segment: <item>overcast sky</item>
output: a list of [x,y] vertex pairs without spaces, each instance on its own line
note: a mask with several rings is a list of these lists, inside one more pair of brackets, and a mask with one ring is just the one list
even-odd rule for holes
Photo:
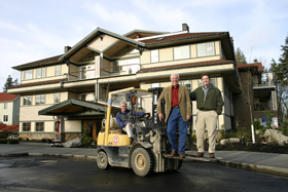
[[265,68],[269,68],[273,57],[277,62],[281,53],[280,49],[288,35],[288,0],[282,0],[186,0],[91,0],[0,0],[0,53],[1,57],[0,84],[0,92],[9,74],[15,78],[19,78],[19,73],[10,67],[57,55],[63,53],[64,46],[68,45],[72,46],[98,27],[100,27],[119,34],[124,34],[135,29],[172,32],[181,31],[181,23],[187,23],[190,28],[190,32],[207,32],[228,31],[234,40],[234,44],[235,50],[238,46],[244,53],[248,62],[252,62],[256,58],[264,64]]

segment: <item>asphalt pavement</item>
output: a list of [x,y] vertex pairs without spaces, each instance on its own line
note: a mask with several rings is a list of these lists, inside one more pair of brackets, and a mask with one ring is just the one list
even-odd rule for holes
[[[197,153],[194,151],[187,151],[187,155],[184,161],[202,161],[208,163],[218,163],[230,167],[240,168],[243,169],[271,174],[275,175],[286,176],[288,177],[288,154],[268,153],[258,152],[236,151],[216,151],[216,159],[202,158],[196,158],[188,156]],[[92,160],[96,160],[96,152],[95,148],[74,148],[52,147],[48,144],[40,143],[22,143],[18,144],[0,144],[0,157],[23,156],[48,156],[85,159]]]

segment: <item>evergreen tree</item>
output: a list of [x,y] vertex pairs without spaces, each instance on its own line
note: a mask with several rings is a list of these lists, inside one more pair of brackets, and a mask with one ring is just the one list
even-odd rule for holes
[[247,64],[246,58],[244,54],[240,49],[241,48],[237,48],[236,51],[236,53],[235,58],[236,56],[235,60],[236,58],[236,63],[239,64]]
[[274,81],[277,87],[278,108],[279,117],[284,126],[288,121],[287,122],[288,116],[288,66],[288,35],[285,40],[285,44],[281,46],[281,49],[282,53],[279,59],[279,63],[277,63],[274,59],[272,60],[271,69],[274,75]]
[[13,80],[14,79],[10,76],[12,75],[8,75],[8,79],[7,77],[6,82],[4,85],[3,90],[5,92],[7,92],[7,90],[15,85],[19,84],[18,83],[18,80],[17,79]]

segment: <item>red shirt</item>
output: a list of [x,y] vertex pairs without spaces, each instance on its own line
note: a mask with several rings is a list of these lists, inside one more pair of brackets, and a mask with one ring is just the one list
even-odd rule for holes
[[172,107],[175,107],[179,105],[179,85],[178,85],[175,87],[172,86],[171,104]]

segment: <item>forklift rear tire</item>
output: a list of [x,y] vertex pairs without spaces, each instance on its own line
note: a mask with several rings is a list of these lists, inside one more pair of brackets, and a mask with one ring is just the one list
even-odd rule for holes
[[103,151],[99,151],[101,152],[98,152],[97,161],[97,165],[99,169],[107,170],[109,167],[108,158],[107,154]]
[[152,170],[154,165],[153,158],[151,152],[150,152],[143,148],[137,148],[132,152],[131,159],[131,166],[135,174],[139,176],[145,176],[149,174]]

